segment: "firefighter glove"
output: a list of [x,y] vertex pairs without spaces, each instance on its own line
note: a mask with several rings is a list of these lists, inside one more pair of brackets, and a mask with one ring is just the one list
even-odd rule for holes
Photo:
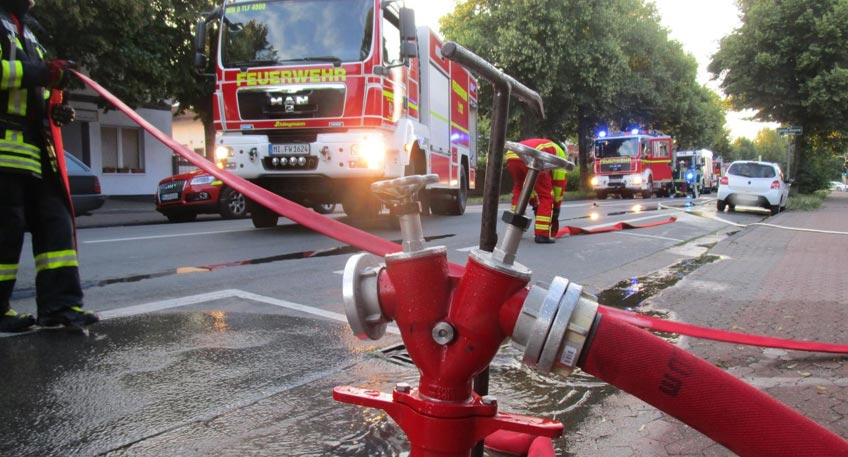
[[69,84],[69,69],[76,69],[77,65],[74,61],[66,60],[60,60],[52,60],[47,62],[49,72],[48,87],[59,89],[63,89]]
[[54,106],[51,113],[51,117],[54,124],[60,127],[74,122],[75,118],[75,110],[70,105],[66,103],[62,103]]

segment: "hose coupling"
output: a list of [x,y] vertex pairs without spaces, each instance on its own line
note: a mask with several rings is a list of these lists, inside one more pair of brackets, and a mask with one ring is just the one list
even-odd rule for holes
[[513,343],[524,351],[523,362],[542,372],[553,372],[567,376],[576,367],[588,339],[598,313],[598,303],[594,296],[584,292],[582,286],[561,277],[555,277],[547,288],[538,284],[531,287],[517,320],[512,336]]

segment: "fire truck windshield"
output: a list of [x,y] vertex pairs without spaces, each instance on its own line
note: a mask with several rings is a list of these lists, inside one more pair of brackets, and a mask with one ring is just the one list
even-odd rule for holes
[[595,140],[595,157],[600,158],[629,157],[637,157],[639,153],[639,138],[608,138]]
[[225,68],[261,66],[310,62],[328,62],[337,65],[346,61],[362,61],[370,54],[372,45],[374,0],[275,0],[277,1],[228,3],[224,11],[221,45],[221,61]]

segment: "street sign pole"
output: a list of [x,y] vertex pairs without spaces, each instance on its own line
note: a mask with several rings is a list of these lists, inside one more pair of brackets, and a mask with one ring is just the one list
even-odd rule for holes
[[787,148],[786,161],[787,165],[786,174],[786,179],[788,180],[790,179],[791,167],[791,145],[792,141],[794,138],[794,136],[789,136],[789,141],[787,141]]
[[791,149],[792,143],[795,139],[795,137],[803,134],[803,128],[799,126],[789,126],[791,127],[778,128],[777,133],[781,136],[789,136],[787,143],[787,152],[786,161],[787,165],[786,173],[786,177],[787,181],[790,177],[791,169]]

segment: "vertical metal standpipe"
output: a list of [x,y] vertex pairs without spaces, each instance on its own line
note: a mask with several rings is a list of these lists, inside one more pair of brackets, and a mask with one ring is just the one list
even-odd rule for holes
[[[480,240],[480,250],[493,252],[497,244],[498,207],[503,161],[503,149],[505,142],[509,108],[509,100],[513,93],[528,110],[544,119],[544,109],[541,96],[498,69],[490,63],[452,41],[444,44],[441,54],[479,75],[492,83],[495,89],[492,118],[491,133],[485,183]],[[474,392],[481,396],[488,395],[489,373],[488,368],[474,378]],[[483,443],[479,442],[472,452],[472,457],[483,457]]]
[[506,127],[509,111],[509,101],[511,93],[510,85],[496,85],[494,97],[490,139],[485,178],[481,228],[479,246],[482,251],[492,252],[497,244],[498,209],[502,170],[504,161],[503,149],[506,139]]

